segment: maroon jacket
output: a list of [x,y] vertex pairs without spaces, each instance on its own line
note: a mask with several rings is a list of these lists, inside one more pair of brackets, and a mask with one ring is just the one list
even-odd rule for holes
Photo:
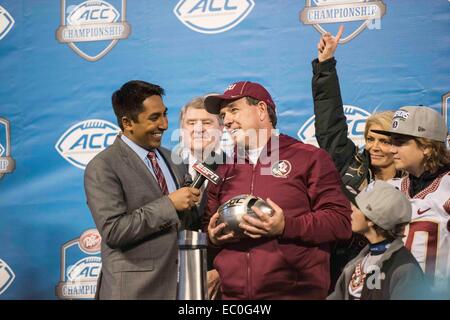
[[[223,182],[218,185],[208,184],[208,200],[204,223],[206,229],[210,218],[217,210],[219,206],[231,198],[241,194],[252,194],[265,199],[269,197],[283,209],[285,217],[285,231],[279,238],[244,239],[237,243],[224,245],[214,260],[214,265],[220,275],[223,299],[323,299],[327,296],[330,283],[329,274],[329,243],[339,239],[347,239],[351,237],[350,209],[348,201],[342,193],[340,187],[340,178],[329,155],[321,149],[305,144],[285,135],[279,135],[279,147],[270,151],[273,141],[269,140],[256,165],[248,164],[224,164],[219,166],[217,171]],[[279,152],[279,160],[284,162],[287,175],[261,175],[261,168],[273,168],[273,163],[264,163],[264,155],[271,156],[271,152]]]

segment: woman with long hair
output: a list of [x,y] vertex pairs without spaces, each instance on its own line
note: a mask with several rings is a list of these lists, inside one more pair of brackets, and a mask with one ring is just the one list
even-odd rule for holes
[[[393,114],[392,110],[373,114],[367,119],[364,133],[365,147],[360,150],[348,136],[348,127],[345,115],[336,68],[336,62],[334,54],[343,31],[342,26],[335,38],[328,33],[324,34],[318,44],[318,58],[312,62],[313,69],[312,88],[314,102],[315,128],[316,139],[320,147],[326,150],[332,157],[336,167],[340,173],[343,185],[343,191],[354,204],[354,197],[373,180],[387,180],[401,176],[401,172],[397,171],[394,164],[393,157],[390,151],[391,146],[390,137],[373,132],[372,130],[386,130],[390,127]],[[355,233],[349,241],[336,243],[332,250],[331,257],[331,272],[332,284],[334,284],[347,262],[354,258],[367,243],[365,238]]]

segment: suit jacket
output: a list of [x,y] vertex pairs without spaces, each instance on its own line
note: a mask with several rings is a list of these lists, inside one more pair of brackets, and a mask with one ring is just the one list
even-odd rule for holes
[[[97,298],[104,299],[176,299],[178,263],[178,253],[177,232],[180,222],[178,214],[168,196],[163,195],[156,180],[144,163],[130,147],[117,137],[114,143],[91,160],[85,170],[85,190],[89,207],[102,240],[101,247],[102,269],[97,288]],[[172,162],[169,149],[158,148],[170,170],[178,188],[184,185],[186,176],[186,165],[177,165]]]

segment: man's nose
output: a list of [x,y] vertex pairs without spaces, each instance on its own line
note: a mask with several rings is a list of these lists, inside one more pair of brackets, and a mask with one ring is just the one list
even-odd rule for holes
[[167,130],[168,126],[168,119],[167,117],[163,117],[161,121],[158,124],[158,128],[161,130]]
[[228,113],[226,113],[223,120],[224,125],[228,128],[230,127],[233,122],[232,115]]
[[194,128],[194,132],[200,132],[204,131],[204,129],[203,125],[201,121],[197,121],[196,123],[195,121]]

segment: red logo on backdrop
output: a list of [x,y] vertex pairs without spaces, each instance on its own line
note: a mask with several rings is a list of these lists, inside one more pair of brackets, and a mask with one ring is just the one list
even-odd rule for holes
[[80,249],[86,253],[91,254],[100,251],[101,245],[101,237],[99,233],[96,229],[90,229],[86,231],[80,236],[79,243]]

